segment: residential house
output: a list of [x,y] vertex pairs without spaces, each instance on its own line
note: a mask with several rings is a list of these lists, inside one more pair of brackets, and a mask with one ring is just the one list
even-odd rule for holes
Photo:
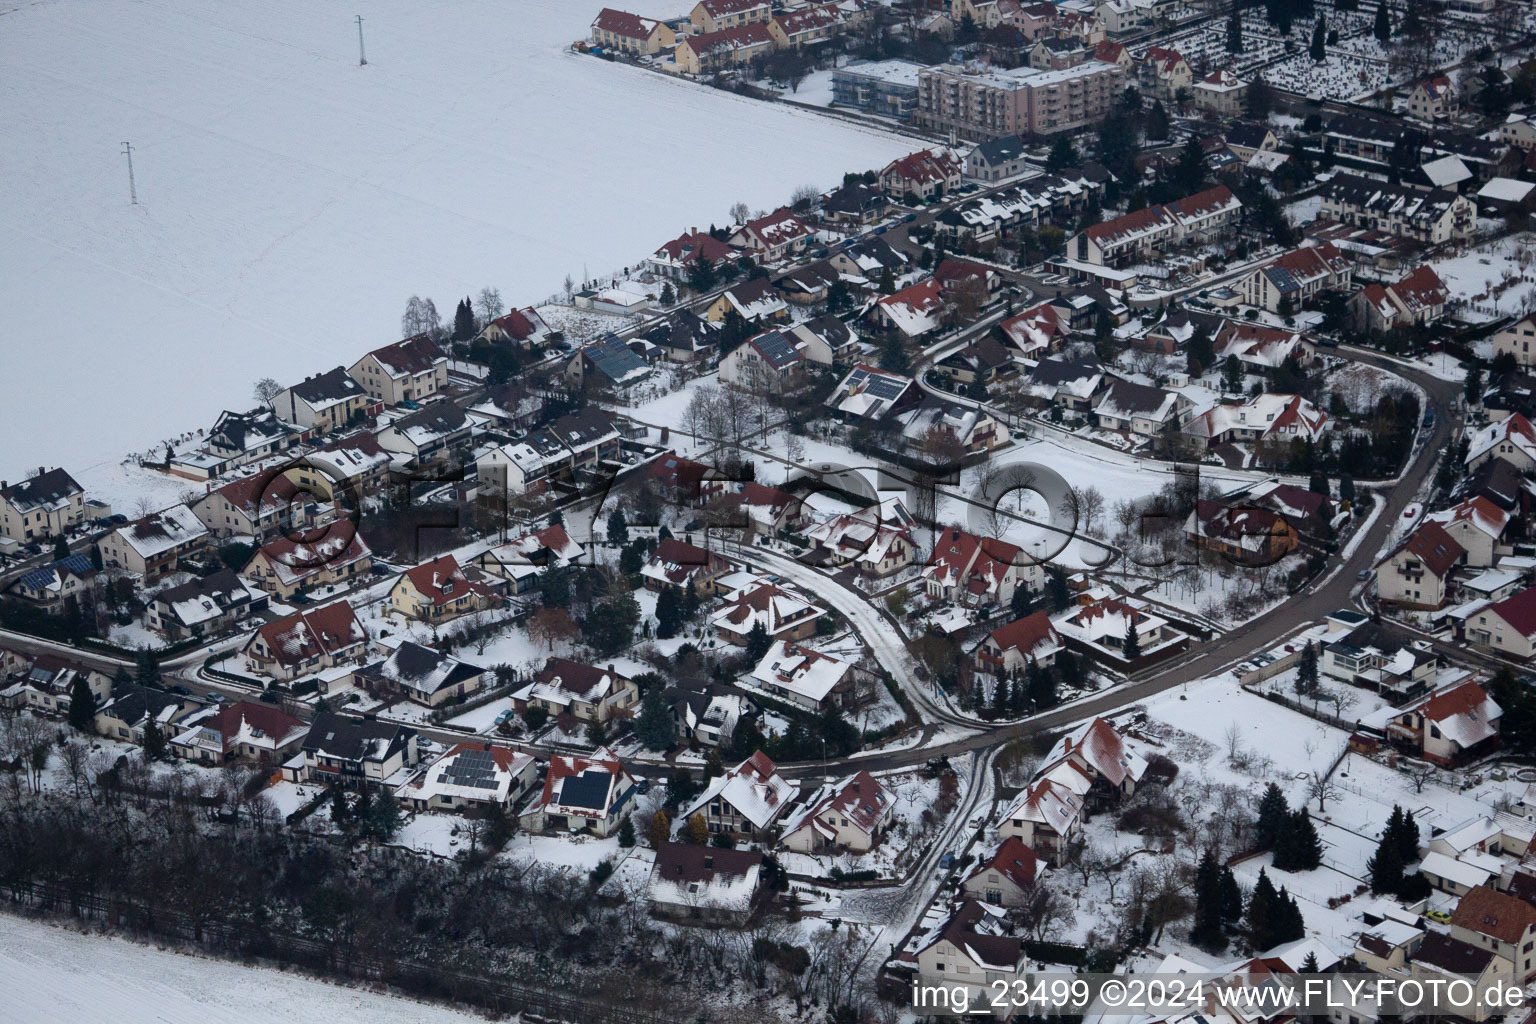
[[1459,110],[1458,93],[1447,76],[1439,75],[1416,84],[1408,98],[1408,111],[1411,116],[1420,120],[1434,122],[1442,121],[1455,117]]
[[1502,709],[1475,681],[1449,685],[1407,707],[1394,712],[1386,727],[1388,740],[1411,755],[1446,766],[1459,765],[1487,755],[1498,748]]
[[674,63],[685,73],[696,76],[745,64],[768,55],[774,50],[774,39],[766,24],[756,22],[685,37],[679,41],[674,51]]
[[980,406],[962,405],[925,394],[917,406],[893,416],[901,425],[902,439],[933,461],[946,461],[958,455],[962,458],[984,453],[1007,443],[1009,439],[1008,427]]
[[290,386],[271,398],[269,404],[275,414],[284,422],[320,435],[327,434],[357,423],[368,413],[371,398],[360,384],[352,378],[344,367],[338,366],[332,370],[306,378],[301,383]]
[[173,643],[193,637],[216,637],[227,633],[243,620],[266,609],[270,600],[267,596],[249,585],[231,569],[223,568],[205,577],[197,577],[185,583],[159,591],[148,602],[144,623]]
[[372,351],[348,368],[349,375],[361,385],[370,397],[392,407],[408,402],[422,402],[440,393],[447,386],[447,358],[431,338],[423,334]]
[[[1016,135],[1047,136],[1079,132],[1101,119],[1113,106],[1114,98],[1123,94],[1126,72],[1121,66],[1094,60],[1063,68],[1045,69],[1026,67],[1005,70],[955,64],[934,65],[919,72],[918,104],[913,118],[919,125],[940,132],[953,131],[968,138],[985,139]],[[1082,39],[1087,46],[1097,42],[1069,29],[1065,18],[1059,34]]]
[[760,625],[771,639],[791,641],[804,640],[815,632],[817,621],[826,613],[824,609],[772,583],[763,582],[740,589],[725,597],[725,605],[711,616],[711,625],[722,639],[739,646],[745,646],[754,628]]
[[737,527],[755,534],[772,537],[803,525],[805,513],[801,499],[787,492],[751,481],[729,484],[724,482],[712,488],[708,503],[715,525],[722,527]]
[[802,808],[786,819],[780,845],[792,851],[811,854],[829,851],[845,851],[856,854],[868,853],[875,846],[894,819],[895,797],[892,791],[866,771],[859,771],[835,782],[829,782],[803,803]]
[[1478,611],[1467,619],[1464,628],[1466,638],[1473,643],[1518,660],[1527,660],[1536,654],[1536,588],[1528,588]]
[[822,198],[822,217],[831,224],[861,227],[876,223],[885,217],[889,203],[884,193],[875,186],[859,181],[845,183]]
[[0,694],[8,707],[24,707],[50,715],[65,715],[72,704],[75,684],[79,679],[84,679],[96,706],[102,705],[111,694],[112,678],[103,673],[77,666],[54,654],[38,654]]
[[380,447],[375,436],[370,433],[360,433],[343,438],[335,439],[286,465],[283,472],[301,491],[322,502],[339,501],[346,507],[355,507],[363,498],[379,493],[387,485],[392,455]]
[[0,537],[25,545],[65,534],[88,520],[83,488],[63,469],[46,470],[39,466],[37,474],[14,484],[0,481]]
[[799,50],[827,42],[840,32],[843,24],[842,20],[833,6],[829,4],[821,6],[806,6],[778,13],[766,24],[777,48]]
[[1042,610],[1011,622],[990,632],[975,649],[972,655],[977,672],[999,677],[1020,677],[1031,664],[1046,668],[1054,664],[1056,656],[1064,647],[1063,641],[1046,612]]
[[1246,163],[1250,161],[1258,154],[1278,151],[1280,140],[1268,123],[1258,123],[1240,122],[1228,125],[1223,135],[1223,140],[1228,148],[1241,160]]
[[1525,317],[1499,330],[1492,335],[1493,354],[1494,359],[1507,354],[1513,356],[1519,365],[1526,367],[1533,365],[1536,361],[1532,354],[1532,345],[1536,338],[1536,313]]
[[1086,228],[1066,242],[1067,257],[1082,263],[1119,268],[1145,261],[1170,246],[1202,244],[1216,240],[1234,231],[1241,217],[1242,204],[1226,185],[1219,185],[1172,203],[1150,206]]
[[1255,567],[1273,565],[1300,546],[1297,528],[1282,516],[1268,509],[1253,506],[1246,502],[1232,503],[1218,501],[1200,500],[1186,521],[1184,534],[1195,546],[1218,552],[1235,564]]
[[774,697],[813,711],[821,711],[830,706],[851,704],[857,687],[854,666],[848,662],[793,641],[776,640],[744,682],[761,689]]
[[1194,82],[1193,72],[1187,60],[1177,50],[1160,46],[1150,46],[1144,54],[1140,64],[1139,78],[1144,93],[1165,103],[1175,101],[1180,93],[1190,90]]
[[1015,591],[1020,585],[1036,591],[1043,587],[1044,575],[1040,564],[1024,555],[1017,546],[992,538],[982,538],[953,526],[943,529],[936,537],[929,561],[922,571],[926,593],[930,596],[973,606],[989,604],[1006,607],[1011,603]]
[[839,383],[824,402],[840,419],[876,422],[915,406],[921,401],[922,391],[911,377],[889,371],[864,363],[857,363]]
[[1018,136],[996,138],[978,145],[966,155],[964,166],[965,177],[981,182],[997,182],[1016,177],[1032,169],[1032,165],[1028,162],[1028,152],[1024,139]]
[[1318,441],[1331,427],[1328,415],[1302,396],[1265,393],[1240,404],[1220,404],[1190,419],[1182,429],[1188,435],[1203,441],[1210,447],[1239,442],[1275,442]]
[[1299,247],[1252,271],[1238,282],[1237,288],[1245,303],[1282,315],[1292,314],[1315,302],[1324,290],[1344,291],[1351,286],[1352,262],[1330,242],[1321,243]]
[[178,724],[202,705],[164,690],[130,684],[113,687],[110,696],[95,713],[94,724],[97,735],[143,746],[144,732],[152,721],[162,738],[175,735]]
[[1040,359],[1049,353],[1056,352],[1070,334],[1070,328],[1060,313],[1048,303],[1042,303],[998,323],[998,333],[1017,355],[1029,359]]
[[579,720],[606,724],[616,716],[628,716],[639,704],[639,688],[628,678],[614,671],[611,665],[605,669],[564,658],[550,657],[532,682],[512,694],[513,705],[520,712],[530,707],[540,708],[552,715],[568,714]]
[[735,285],[724,292],[712,302],[705,312],[705,319],[712,323],[723,323],[732,310],[748,323],[764,325],[789,320],[789,307],[781,295],[766,278],[752,278]]
[[692,362],[708,358],[718,351],[721,328],[685,308],[669,313],[666,320],[649,330],[645,336],[650,343],[657,346],[668,360],[676,362]]
[[716,592],[716,581],[731,570],[731,563],[718,553],[672,537],[661,539],[641,570],[644,587],[657,593],[670,586],[685,591],[692,589],[697,596],[710,596]]
[[97,542],[103,568],[122,569],[151,582],[175,571],[181,559],[199,553],[209,544],[210,532],[193,511],[183,504],[178,504],[117,528]]
[[1234,118],[1241,115],[1244,109],[1249,83],[1239,78],[1228,69],[1217,69],[1195,81],[1191,88],[1193,103],[1198,109],[1212,113],[1219,117]]
[[897,330],[908,339],[924,337],[944,325],[948,308],[942,294],[942,282],[931,277],[907,287],[893,294],[881,297],[874,306],[875,319],[880,323]]
[[629,815],[636,790],[635,780],[609,748],[601,747],[589,755],[551,754],[541,794],[519,817],[523,827],[530,831],[587,831],[603,839],[617,832],[623,819]]
[[1471,237],[1476,221],[1476,205],[1467,197],[1441,189],[1425,191],[1407,186],[1394,186],[1378,180],[1340,173],[1321,187],[1320,217],[1349,224],[1377,229],[1432,245],[1454,240],[1465,240]]
[[1466,466],[1469,471],[1475,470],[1485,462],[1495,458],[1505,460],[1524,475],[1536,469],[1536,429],[1524,415],[1516,412],[1507,417],[1494,421],[1470,434]]
[[782,207],[767,215],[749,220],[735,230],[730,239],[731,243],[757,255],[760,263],[774,262],[802,251],[815,236],[814,232],[790,207]]
[[1437,523],[1425,522],[1383,560],[1377,571],[1377,593],[1381,601],[1416,609],[1436,609],[1443,606],[1449,595],[1452,569],[1460,562],[1464,549]]
[[254,587],[285,601],[300,593],[353,580],[369,571],[373,564],[373,555],[351,521],[342,521],[326,529],[292,537],[279,537],[262,546],[240,572]]
[[1006,1011],[990,1010],[999,984],[1010,990],[1014,984],[1023,984],[1029,964],[1023,938],[1005,933],[1002,908],[995,908],[967,898],[935,934],[922,936],[916,956],[918,987],[945,989],[952,1002],[964,1001],[970,1007],[989,1010],[997,1017],[1006,1016]]
[[307,724],[264,702],[243,701],[219,709],[216,713],[193,724],[170,740],[169,747],[174,756],[204,764],[221,765],[230,761],[256,764],[273,769],[284,763],[298,752],[309,731]]
[[341,600],[312,609],[303,610],[261,626],[243,648],[248,671],[279,680],[289,680],[361,659],[365,655],[368,636],[348,602]]
[[[1369,283],[1351,298],[1349,308],[1351,320],[1356,329],[1371,334],[1383,334],[1400,326],[1429,324],[1443,316],[1449,299],[1449,291],[1433,269],[1426,265],[1414,270],[1394,284]],[[1498,353],[1498,334],[1495,334],[1495,354]]]
[[711,835],[725,835],[733,838],[762,841],[790,806],[797,791],[795,784],[780,775],[773,761],[760,750],[737,766],[711,780],[705,790],[679,813],[678,822],[687,822],[694,814],[702,814]]
[[323,710],[315,715],[300,748],[302,755],[302,780],[320,785],[360,791],[377,790],[395,785],[394,776],[415,766],[419,760],[418,731],[399,723],[371,716],[357,717]]
[[71,609],[86,613],[89,621],[89,612],[94,606],[100,586],[100,575],[87,554],[74,554],[24,572],[4,591],[9,596],[30,603],[49,613],[56,614]]
[[1093,407],[1094,416],[1100,428],[1153,439],[1178,426],[1180,410],[1188,406],[1189,401],[1176,393],[1122,379],[1112,379]]
[[692,9],[689,17],[694,33],[709,33],[746,24],[767,23],[772,15],[771,6],[762,0],[701,0]]
[[[371,665],[357,668],[351,675],[351,685],[371,694],[385,698],[402,698],[431,709],[461,700],[484,689],[487,673],[485,669],[456,659],[432,648],[404,639],[394,645],[388,657]],[[380,641],[386,646],[391,641]]]
[[1091,48],[1078,37],[1067,35],[1040,36],[1027,49],[1027,64],[1032,68],[1048,70],[1059,70],[1074,67],[1081,64],[1088,59]]
[[1005,839],[1016,838],[1047,862],[1059,867],[1067,862],[1069,848],[1081,830],[1084,799],[1078,789],[1051,778],[1038,778],[1027,786],[1000,815],[999,836]]
[[806,361],[823,366],[847,365],[854,361],[859,352],[859,337],[847,323],[836,315],[825,313],[796,325],[789,330],[789,337]]
[[1124,602],[1110,597],[1078,608],[1055,620],[1056,630],[1073,646],[1097,659],[1113,665],[1124,665],[1135,660],[1127,656],[1126,647],[1133,622],[1141,659],[1156,654],[1171,653],[1179,647],[1187,645],[1187,638],[1171,628],[1167,620],[1147,610],[1141,602],[1128,598]]
[[524,348],[540,345],[557,334],[547,324],[533,306],[512,310],[489,321],[476,337],[478,340]]
[[554,525],[512,538],[476,556],[472,565],[486,573],[508,581],[508,593],[515,596],[532,590],[545,572],[577,563],[585,557],[585,548],[570,538],[562,525]]
[[775,285],[789,302],[796,305],[808,306],[824,303],[827,299],[831,289],[840,279],[840,274],[827,259],[792,268],[776,281]]
[[746,389],[755,394],[783,394],[794,389],[804,377],[805,358],[799,349],[792,334],[771,329],[753,336],[723,356],[719,366],[719,381]]
[[690,231],[666,243],[644,261],[646,266],[654,273],[675,283],[684,284],[692,279],[701,260],[709,267],[716,268],[726,261],[734,262],[741,254],[738,249],[705,232],[690,227]]
[[664,48],[674,46],[677,34],[666,22],[610,8],[603,8],[591,24],[591,38],[594,45],[619,51],[633,56],[654,55]]
[[666,841],[655,852],[655,859],[646,887],[646,897],[654,914],[677,922],[741,926],[748,922],[757,906],[761,889],[762,852],[730,849]]
[[1088,412],[1109,382],[1100,365],[1083,359],[1049,358],[1040,360],[1030,375],[1029,391],[1036,399],[1070,412]]
[[436,624],[452,620],[466,614],[486,609],[498,603],[506,587],[504,582],[472,566],[468,569],[462,569],[452,554],[446,554],[406,571],[398,578],[388,595],[390,611],[406,618]]
[[[1097,717],[1060,740],[1046,756],[1035,777],[1063,782],[1084,796],[1084,805],[1089,808],[1115,805],[1130,797],[1145,774],[1149,763],[1107,722]],[[1087,782],[1086,790],[1080,786],[1085,778]]]
[[757,711],[749,699],[721,684],[710,684],[698,689],[686,689],[671,687],[664,691],[664,695],[672,709],[673,719],[681,737],[686,741],[691,739],[706,747],[719,747],[730,743],[739,721]]
[[1517,984],[1528,984],[1536,975],[1536,955],[1532,949],[1536,944],[1536,907],[1513,895],[1498,891],[1481,884],[1462,896],[1451,916],[1450,929],[1452,937],[1475,947],[1491,951],[1513,964]]
[[838,514],[809,528],[804,535],[826,556],[828,563],[834,566],[854,565],[866,578],[882,578],[911,564],[916,554],[916,547],[912,532],[916,522],[899,498],[890,498],[878,505],[871,505],[851,513]]
[[992,906],[1015,908],[1026,906],[1033,894],[1036,880],[1044,872],[1035,853],[1018,837],[1004,838],[991,857],[983,861],[960,885],[965,898],[982,901]]
[[170,474],[197,480],[207,480],[223,476],[241,467],[290,450],[299,443],[303,434],[281,421],[269,408],[243,413],[223,411],[207,434],[201,447],[175,455],[167,453],[167,469]]
[[1323,639],[1319,665],[1323,675],[1377,691],[1394,701],[1405,702],[1423,695],[1432,687],[1438,674],[1439,663],[1432,650],[1423,645],[1402,642],[1391,635],[1378,623],[1369,621],[1357,613],[1342,611],[1329,617],[1330,633]]
[[1218,365],[1230,357],[1236,357],[1247,373],[1262,373],[1287,365],[1304,365],[1311,362],[1315,354],[1315,347],[1301,332],[1267,327],[1244,321],[1226,321],[1213,338],[1213,349]]
[[190,508],[215,538],[248,538],[261,541],[282,533],[291,533],[316,527],[333,512],[328,502],[324,505],[317,495],[305,492],[295,480],[304,475],[292,466],[235,479],[191,502]]
[[879,186],[889,195],[902,199],[926,199],[946,195],[960,186],[965,172],[960,161],[948,149],[930,149],[918,151],[892,161],[879,174]]
[[537,761],[529,754],[487,741],[459,743],[431,763],[420,768],[394,791],[395,798],[414,810],[441,810],[475,814],[495,814],[520,802],[537,785]]
[[410,465],[419,466],[450,460],[452,452],[468,444],[472,436],[472,424],[462,407],[450,400],[435,403],[395,419],[377,433],[378,443],[383,450],[402,456]]
[[1511,515],[1486,498],[1471,497],[1450,508],[1425,515],[1425,521],[1439,524],[1463,549],[1460,564],[1475,567],[1490,567],[1496,564],[1498,556],[1511,554],[1513,549],[1501,542]]
[[649,378],[653,371],[649,364],[618,338],[611,335],[598,341],[581,347],[566,366],[566,378],[579,387],[589,386],[622,391]]

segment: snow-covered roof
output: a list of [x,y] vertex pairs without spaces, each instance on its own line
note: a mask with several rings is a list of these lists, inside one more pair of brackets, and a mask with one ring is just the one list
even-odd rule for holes
[[522,777],[535,762],[530,755],[505,746],[476,742],[456,745],[431,764],[423,768],[396,791],[396,796],[422,800],[451,798],[465,800],[505,803]]
[[770,690],[789,691],[820,704],[852,669],[852,665],[816,650],[791,641],[776,641],[753,671],[750,677]]
[[143,559],[147,560],[192,543],[207,536],[210,532],[186,504],[177,504],[118,528],[116,535]]
[[758,751],[730,771],[713,779],[708,787],[680,814],[683,821],[717,798],[726,802],[757,829],[765,829],[786,811],[796,791],[796,785],[779,774],[773,761],[763,751]]

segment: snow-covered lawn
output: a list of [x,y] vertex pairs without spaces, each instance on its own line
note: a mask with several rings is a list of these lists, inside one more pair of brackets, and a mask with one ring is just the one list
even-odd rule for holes
[[6,992],[4,1018],[16,1024],[32,1024],[65,1019],[82,1024],[161,1024],[168,1021],[198,1021],[202,1024],[291,1024],[302,1006],[302,1016],[332,1024],[375,1024],[382,1019],[403,1024],[468,1024],[483,1018],[410,1000],[326,983],[290,973],[180,954],[122,939],[94,935],[0,914],[0,987]]
[[[0,297],[9,314],[3,355],[17,382],[0,405],[0,435],[12,440],[0,462],[0,478],[43,464],[65,463],[88,486],[129,451],[211,424],[221,409],[249,406],[253,381],[269,375],[287,383],[344,363],[399,337],[399,317],[410,294],[430,295],[447,315],[457,298],[491,284],[512,304],[543,303],[567,277],[604,276],[630,266],[689,226],[725,222],[732,203],[770,209],[803,183],[829,188],[847,171],[879,166],[914,146],[894,135],[572,53],[568,44],[587,35],[595,8],[559,0],[433,4],[378,0],[362,4],[369,65],[358,67],[355,12],[291,0],[240,3],[109,0],[88,5],[45,0],[9,10],[0,31],[0,224],[9,243]],[[131,140],[139,205],[130,205],[122,140]],[[676,0],[640,0],[637,13],[676,15]],[[794,145],[762,146],[769,138],[793,138]],[[688,142],[658,145],[669,133]],[[61,329],[61,302],[73,310]]]
[[1524,314],[1536,308],[1536,234],[1528,232],[1511,236],[1467,250],[1459,255],[1435,261],[1431,264],[1447,285],[1457,311],[1465,319],[1472,321],[1490,321],[1506,315]]

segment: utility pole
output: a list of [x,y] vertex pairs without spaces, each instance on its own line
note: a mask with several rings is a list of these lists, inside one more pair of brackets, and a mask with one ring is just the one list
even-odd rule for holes
[[132,205],[137,205],[136,190],[132,161],[132,147],[130,142],[124,141],[122,144],[123,148],[123,152],[127,158],[129,180],[130,186],[130,197]]
[[364,66],[368,64],[365,54],[363,32],[363,18],[359,13],[356,17],[356,23],[358,28],[359,40],[359,65]]

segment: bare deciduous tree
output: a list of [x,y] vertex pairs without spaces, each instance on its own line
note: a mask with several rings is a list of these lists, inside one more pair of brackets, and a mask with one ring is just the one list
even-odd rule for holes
[[739,225],[744,224],[751,216],[749,206],[744,202],[738,201],[731,206],[729,212],[729,217],[732,224]]
[[264,377],[255,382],[253,389],[253,397],[258,406],[267,406],[279,394],[285,389],[276,379],[269,377]]
[[435,336],[440,329],[440,318],[432,299],[412,295],[409,300],[401,321],[402,337],[409,338],[424,334]]
[[487,323],[502,315],[505,309],[504,304],[497,288],[487,287],[481,290],[477,298],[476,306],[482,321]]

